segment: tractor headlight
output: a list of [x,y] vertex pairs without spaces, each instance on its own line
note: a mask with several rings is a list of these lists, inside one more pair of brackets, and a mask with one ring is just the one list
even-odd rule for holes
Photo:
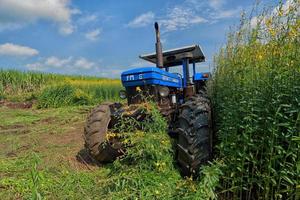
[[126,99],[127,97],[126,91],[125,90],[121,90],[119,93],[119,97],[122,99]]
[[170,91],[168,87],[159,87],[159,90],[158,90],[161,97],[167,97],[168,96]]
[[209,74],[207,73],[205,73],[201,76],[204,78],[209,78]]

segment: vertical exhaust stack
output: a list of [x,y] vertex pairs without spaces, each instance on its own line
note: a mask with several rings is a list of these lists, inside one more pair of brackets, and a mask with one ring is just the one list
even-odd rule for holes
[[156,37],[156,58],[157,56],[156,64],[158,68],[163,68],[163,58],[162,49],[162,45],[160,41],[160,33],[159,26],[157,22],[155,22],[154,27],[155,25]]

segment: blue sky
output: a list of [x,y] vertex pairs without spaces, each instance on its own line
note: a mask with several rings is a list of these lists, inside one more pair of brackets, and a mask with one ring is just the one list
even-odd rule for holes
[[[157,20],[161,26],[163,50],[194,44],[200,44],[206,56],[207,62],[199,65],[199,71],[206,71],[212,64],[212,57],[225,42],[229,27],[238,24],[241,10],[249,11],[254,4],[254,0],[207,0],[151,0],[145,1],[135,0],[27,0],[0,0],[0,67],[6,69],[32,70],[68,74],[79,74],[118,78],[122,71],[136,67],[143,67],[153,65],[139,59],[137,55],[153,52],[155,43],[153,23]],[[272,0],[263,0],[263,4],[271,5],[278,1]]]

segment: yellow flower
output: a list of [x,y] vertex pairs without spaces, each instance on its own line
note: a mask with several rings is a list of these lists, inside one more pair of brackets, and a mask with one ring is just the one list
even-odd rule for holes
[[140,87],[138,87],[140,86],[136,87],[136,91],[139,92],[141,92],[142,91]]
[[193,192],[196,192],[197,190],[194,184],[193,186],[192,184],[191,188]]
[[272,37],[274,37],[276,35],[276,31],[275,30],[271,28],[270,30],[269,28],[269,31]]
[[265,23],[268,28],[270,28],[272,24],[272,19],[270,18],[266,20],[266,23]]
[[282,9],[280,9],[278,13],[279,16],[282,16],[283,14]]

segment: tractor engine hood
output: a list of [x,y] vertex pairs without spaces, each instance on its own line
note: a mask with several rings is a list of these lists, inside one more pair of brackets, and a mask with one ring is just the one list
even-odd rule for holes
[[122,83],[124,87],[140,86],[149,85],[158,85],[177,88],[181,88],[182,86],[182,78],[177,74],[170,73],[158,68],[154,67],[148,67],[144,68],[138,68],[129,70],[122,73],[121,77]]

